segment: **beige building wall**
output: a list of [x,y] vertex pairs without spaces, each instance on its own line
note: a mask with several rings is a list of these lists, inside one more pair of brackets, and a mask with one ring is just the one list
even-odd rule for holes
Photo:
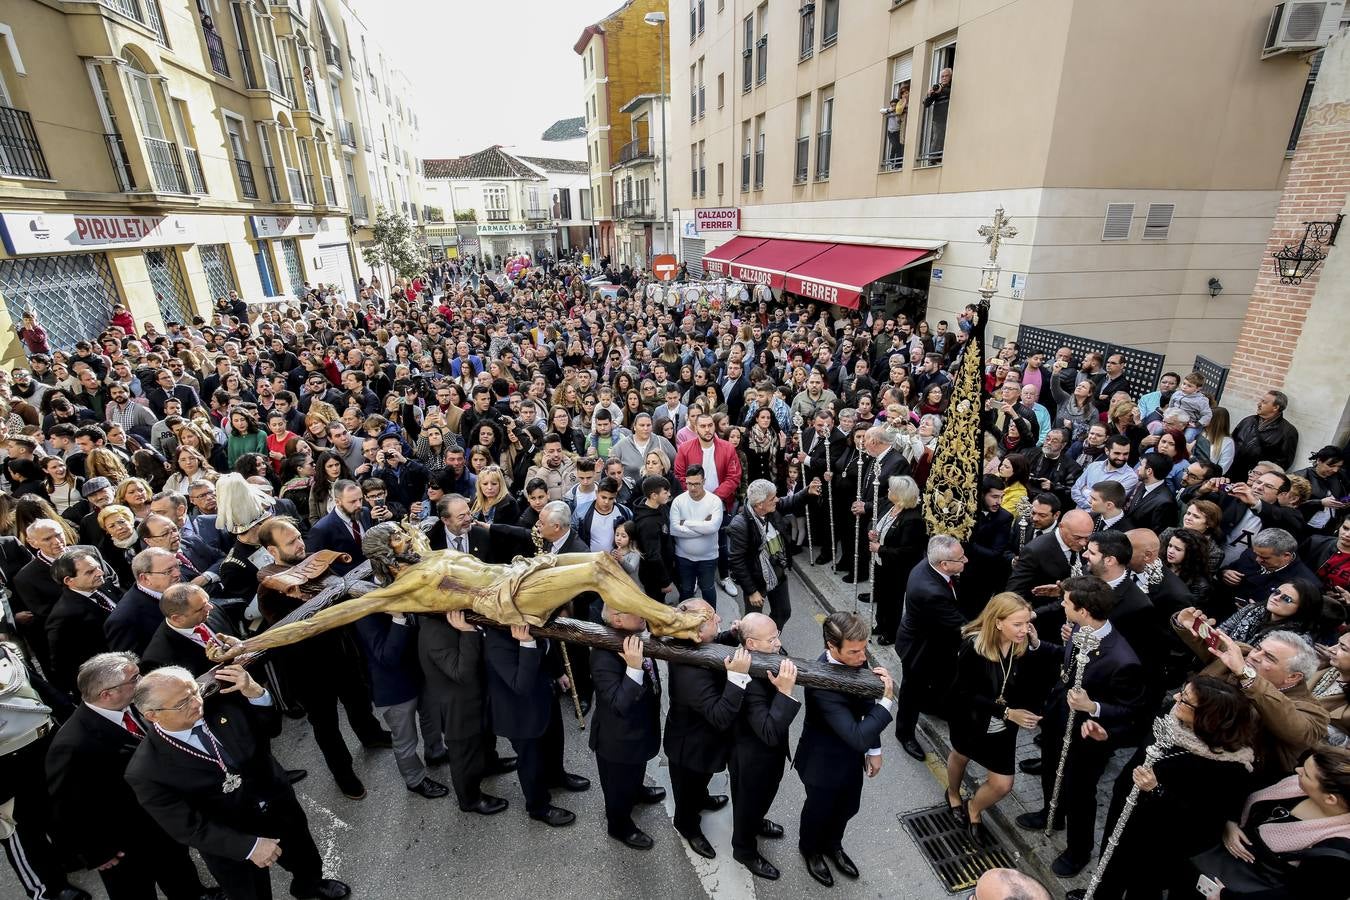
[[[697,207],[739,206],[743,232],[947,242],[930,290],[928,319],[948,318],[972,300],[987,250],[975,230],[1002,204],[1021,232],[1001,248],[1004,273],[992,310],[994,334],[1011,337],[1021,323],[1124,342],[1167,355],[1172,365],[1187,366],[1197,352],[1227,362],[1251,289],[1286,167],[1285,150],[1309,71],[1296,53],[1262,61],[1259,55],[1272,4],[1263,0],[1199,0],[1184,5],[1158,0],[1112,5],[1053,0],[986,0],[959,4],[914,0],[896,5],[841,2],[836,43],[821,47],[824,1],[817,0],[810,56],[801,59],[799,4],[708,0],[706,29],[692,40],[678,28],[671,33],[672,171],[691,172],[700,146],[705,150],[706,192],[694,198],[688,176],[673,177],[671,203],[687,223]],[[915,165],[924,127],[920,99],[938,75],[937,49],[955,40],[955,65],[944,152],[939,165]],[[889,98],[895,62],[907,55],[912,73],[903,165],[891,172],[883,164],[884,102]],[[740,190],[741,160],[746,123],[754,140],[762,117],[766,146],[763,189]],[[744,20],[753,15],[752,35],[768,34],[767,78],[743,93]],[[1102,240],[1107,203],[1135,204],[1128,239]],[[1150,203],[1176,207],[1164,239],[1143,238]],[[822,99],[833,97],[828,176],[820,176]],[[691,120],[683,101],[701,64],[707,113]],[[794,147],[802,133],[809,138],[808,178],[796,180]],[[1011,297],[1011,275],[1027,277],[1020,298]],[[1208,295],[1211,276],[1225,286],[1218,298]],[[707,234],[705,251],[726,238]]]

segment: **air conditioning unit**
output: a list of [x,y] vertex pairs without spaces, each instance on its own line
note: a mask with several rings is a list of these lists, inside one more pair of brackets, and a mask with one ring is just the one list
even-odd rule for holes
[[1301,52],[1319,49],[1325,46],[1338,29],[1345,7],[1344,0],[1323,0],[1316,2],[1286,2],[1277,4],[1273,9],[1262,52],[1262,59],[1290,52]]

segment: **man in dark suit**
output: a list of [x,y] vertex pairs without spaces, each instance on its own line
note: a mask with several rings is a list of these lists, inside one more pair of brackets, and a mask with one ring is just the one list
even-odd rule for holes
[[[827,858],[841,874],[856,880],[860,872],[841,845],[847,823],[859,810],[864,773],[873,778],[881,769],[880,735],[890,722],[895,688],[888,670],[877,666],[873,670],[884,683],[884,697],[875,700],[817,688],[805,689],[805,718],[794,764],[807,792],[799,827],[799,846],[813,879],[828,887],[834,884]],[[870,629],[865,619],[855,614],[838,612],[827,617],[822,627],[825,648],[818,661],[861,669],[866,663]]]
[[13,581],[10,599],[19,631],[24,637],[31,651],[44,670],[50,670],[51,663],[46,633],[47,618],[63,593],[63,586],[51,578],[51,563],[67,549],[65,533],[59,523],[50,519],[38,519],[29,525],[23,538],[33,553],[33,558],[20,568]]
[[[874,426],[865,432],[862,465],[861,499],[851,501],[850,512],[862,522],[861,532],[865,535],[878,520],[890,509],[889,488],[889,477],[908,474],[910,464],[895,446],[889,432],[884,427]],[[856,551],[858,579],[864,581],[868,578],[870,555],[863,541]],[[852,521],[845,526],[846,541],[852,541]],[[844,583],[852,583],[853,578],[851,570],[842,576]],[[873,509],[872,499],[875,492],[877,508]]]
[[601,613],[604,623],[625,635],[620,653],[592,648],[590,664],[595,684],[595,701],[589,745],[595,754],[604,800],[608,835],[633,849],[646,850],[653,846],[652,838],[634,823],[632,814],[635,803],[657,803],[665,798],[664,788],[644,786],[646,764],[660,752],[661,736],[660,709],[660,680],[654,661],[642,654],[641,634],[647,623],[635,614],[620,613],[605,607]]
[[361,538],[372,523],[368,512],[364,511],[362,489],[353,481],[342,479],[334,484],[334,509],[318,520],[306,536],[306,549],[310,554],[322,549],[335,550],[351,556],[350,562],[336,562],[329,568],[335,574],[344,575],[366,559],[361,549]]
[[[669,709],[666,720],[664,742],[674,797],[674,826],[696,853],[712,860],[717,853],[702,832],[701,812],[720,809],[728,803],[727,795],[708,795],[708,785],[712,775],[726,767],[731,753],[731,729],[740,710],[749,676],[750,655],[743,647],[726,660],[725,672],[684,664],[669,663]],[[700,629],[696,642],[674,641],[689,647],[712,642],[730,643],[734,640],[729,633],[719,634],[720,618],[714,608],[701,599],[690,599],[681,603],[678,608],[685,611],[707,610],[710,614]]]
[[721,385],[723,395],[727,408],[727,414],[732,422],[741,422],[742,418],[746,393],[750,385],[749,379],[744,375],[744,362],[738,358],[734,358],[727,361]]
[[[792,695],[797,671],[793,661],[784,656],[776,673],[770,671],[764,679],[752,679],[746,687],[741,709],[734,727],[734,743],[729,763],[733,814],[733,856],[757,876],[773,881],[779,877],[779,870],[759,853],[758,837],[779,838],[784,834],[782,826],[766,817],[779,788],[789,750],[788,743],[790,725],[802,706]],[[742,618],[738,631],[746,650],[772,655],[782,654],[779,630],[771,618],[759,613],[750,613]]]
[[115,599],[104,591],[105,574],[99,557],[92,548],[81,546],[63,552],[51,565],[52,578],[65,588],[46,621],[46,635],[51,658],[51,682],[67,692],[74,692],[78,668],[86,659],[108,649],[104,626],[115,606]]
[[1108,619],[1132,647],[1143,666],[1148,687],[1145,698],[1149,708],[1155,708],[1162,699],[1164,686],[1162,677],[1168,643],[1168,617],[1155,607],[1148,594],[1137,582],[1130,570],[1134,549],[1126,534],[1112,531],[1095,534],[1083,556],[1088,570],[1110,586],[1117,599]]
[[164,401],[170,397],[178,398],[184,411],[203,405],[196,392],[190,387],[176,383],[173,373],[167,369],[159,369],[154,385],[145,387],[145,395],[152,411],[159,418],[164,418]]
[[1171,461],[1160,453],[1151,452],[1143,455],[1136,469],[1139,481],[1127,501],[1126,512],[1136,527],[1146,528],[1158,534],[1169,527],[1175,526],[1178,522],[1176,496],[1165,481],[1172,467]]
[[1102,481],[1092,486],[1089,492],[1090,508],[1093,519],[1095,532],[1114,531],[1122,534],[1134,527],[1134,523],[1124,510],[1128,494],[1122,485],[1115,481]]
[[278,862],[293,875],[289,890],[291,897],[339,900],[351,893],[346,883],[322,877],[322,862],[303,811],[284,771],[271,754],[268,743],[280,732],[280,719],[268,693],[240,666],[225,666],[214,674],[226,691],[248,702],[214,702],[208,724],[198,686],[189,671],[173,666],[143,676],[135,691],[132,702],[151,726],[127,767],[126,777],[142,807],[170,837],[199,851],[209,871],[232,900],[266,900],[272,896],[268,867]]
[[[832,460],[843,452],[843,437],[834,427],[834,414],[827,407],[815,411],[812,427],[805,427],[802,436],[802,451],[798,457],[801,468],[801,483],[808,483],[818,478],[823,484],[822,495],[811,502],[808,511],[813,541],[819,550],[813,564],[824,565],[833,561],[836,542],[830,528],[829,504],[833,502],[833,485],[826,481],[826,474],[832,472]],[[819,378],[818,373],[813,373],[813,377]]]
[[105,634],[109,648],[115,651],[129,651],[141,656],[164,621],[164,616],[160,609],[160,599],[165,591],[181,580],[182,569],[174,554],[165,549],[152,547],[141,551],[132,560],[132,571],[136,582],[122,597],[104,625]]
[[185,846],[170,838],[141,807],[124,777],[131,756],[146,736],[148,725],[130,703],[140,674],[134,653],[114,652],[93,656],[81,666],[76,680],[82,702],[56,734],[46,755],[46,769],[53,821],[64,848],[75,855],[86,868],[97,869],[111,900],[135,900],[154,895],[156,883],[171,900],[205,897],[224,898],[219,890],[206,891]]
[[1178,639],[1169,625],[1172,616],[1194,604],[1194,598],[1184,582],[1163,563],[1161,546],[1157,534],[1146,528],[1136,528],[1126,534],[1133,551],[1129,566],[1131,579],[1148,596],[1163,635],[1156,638],[1160,645],[1157,652],[1162,660],[1163,672],[1158,677],[1163,685],[1175,685],[1184,680],[1193,660],[1193,656],[1183,642]]
[[1093,522],[1090,514],[1083,510],[1071,509],[1062,515],[1055,533],[1034,539],[1024,547],[1013,567],[1006,589],[1018,593],[1034,606],[1049,603],[1057,607],[1060,593],[1058,583],[1070,575],[1075,564],[1081,565],[1081,554],[1093,532]]
[[159,606],[162,618],[159,626],[148,644],[141,660],[141,669],[147,672],[166,666],[182,667],[198,676],[211,669],[214,664],[207,657],[206,648],[209,643],[216,642],[228,647],[239,643],[239,639],[212,626],[208,621],[215,608],[204,590],[194,585],[178,583],[166,589],[160,599]]
[[934,699],[945,694],[955,674],[955,658],[960,645],[960,630],[965,621],[960,610],[955,580],[965,568],[967,557],[959,541],[947,535],[935,535],[929,539],[925,558],[916,565],[908,576],[901,622],[894,645],[901,660],[903,674],[896,714],[896,737],[907,754],[919,761],[925,760],[925,752],[914,736],[918,716]]
[[452,549],[471,554],[487,562],[507,562],[509,558],[498,560],[490,558],[491,542],[489,532],[482,528],[472,528],[473,521],[469,501],[459,494],[446,494],[436,504],[436,517],[427,520],[426,533],[432,550]]
[[1041,722],[1045,759],[1041,771],[1044,809],[1017,816],[1018,827],[1042,831],[1048,823],[1049,807],[1065,732],[1071,726],[1073,731],[1055,818],[1067,821],[1067,848],[1051,865],[1058,876],[1068,878],[1078,873],[1090,859],[1095,829],[1098,782],[1115,747],[1137,740],[1145,713],[1145,673],[1132,647],[1109,620],[1117,601],[1112,588],[1096,575],[1073,576],[1064,583],[1063,607],[1074,634],[1090,630],[1100,640],[1081,672],[1081,688],[1072,687],[1078,677],[1079,655],[1075,641],[1065,642],[1063,673],[1051,691]]

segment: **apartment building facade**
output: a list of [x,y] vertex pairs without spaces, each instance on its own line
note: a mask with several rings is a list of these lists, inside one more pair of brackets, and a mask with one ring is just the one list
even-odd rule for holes
[[[361,232],[379,202],[422,217],[417,161],[411,155],[417,124],[410,92],[384,58],[354,9],[342,0],[109,0],[57,3],[20,0],[7,6],[0,27],[0,194],[0,296],[0,333],[25,311],[34,311],[61,348],[101,330],[117,302],[126,304],[138,322],[189,321],[233,289],[249,300],[293,296],[305,282],[337,285],[354,297]],[[23,356],[12,336],[2,347],[6,359]]]
[[624,148],[630,143],[633,114],[627,104],[640,95],[659,95],[663,80],[662,62],[665,61],[664,84],[670,85],[670,59],[659,51],[662,37],[669,38],[675,23],[648,24],[645,17],[654,13],[667,16],[668,0],[628,0],[612,14],[583,30],[573,47],[582,60],[584,118],[598,254],[613,258],[617,252],[614,172]]
[[622,146],[611,170],[614,194],[612,207],[615,221],[615,258],[618,264],[649,270],[653,255],[672,252],[673,235],[666,235],[667,212],[662,187],[663,171],[669,171],[669,97],[651,93],[633,98],[620,109],[630,118],[628,141]]
[[730,276],[846,306],[885,303],[937,323],[975,301],[987,249],[977,230],[1002,205],[1020,232],[1001,247],[1002,280],[990,312],[994,336],[1010,336],[1024,323],[1166,353],[1171,364],[1186,365],[1199,353],[1224,362],[1231,357],[1281,188],[1309,81],[1308,58],[1297,52],[1261,58],[1273,2],[1261,0],[1089,4],[1060,0],[1005,0],[957,4],[938,0],[823,0],[771,3],[754,0],[688,0],[669,36],[673,82],[672,200],[681,234],[680,254],[693,271]]

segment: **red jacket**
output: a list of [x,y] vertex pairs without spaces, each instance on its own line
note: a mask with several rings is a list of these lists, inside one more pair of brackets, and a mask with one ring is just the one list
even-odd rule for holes
[[129,312],[123,312],[112,317],[109,325],[120,327],[129,336],[135,336],[135,324],[134,320]]
[[[713,493],[723,500],[725,509],[730,513],[742,476],[742,471],[738,455],[729,442],[714,435],[714,462],[717,468],[718,484]],[[690,466],[703,464],[703,449],[699,440],[695,439],[684,442],[678,449],[674,463],[674,475],[682,490],[684,490],[685,473]]]

